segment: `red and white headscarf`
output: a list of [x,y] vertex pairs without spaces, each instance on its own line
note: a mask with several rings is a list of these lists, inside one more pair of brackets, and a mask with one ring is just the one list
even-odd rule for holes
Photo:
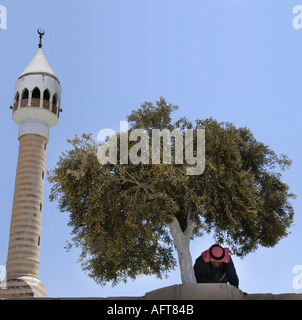
[[202,253],[203,260],[207,263],[211,261],[222,262],[229,263],[231,258],[230,259],[230,255],[232,255],[232,252],[228,249],[230,248],[223,248],[219,245],[216,245],[216,244],[212,246],[207,250],[203,252]]

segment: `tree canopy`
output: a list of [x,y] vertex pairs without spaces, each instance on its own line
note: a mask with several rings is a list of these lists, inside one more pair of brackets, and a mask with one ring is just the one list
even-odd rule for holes
[[[217,243],[227,243],[235,254],[242,257],[261,246],[272,247],[288,234],[288,229],[293,221],[294,211],[289,201],[295,197],[285,183],[281,181],[283,171],[291,166],[291,161],[284,155],[279,156],[265,144],[256,140],[249,128],[236,128],[234,124],[226,122],[218,122],[212,118],[191,122],[184,117],[172,124],[172,113],[179,107],[167,103],[162,97],[156,103],[146,102],[128,116],[131,130],[141,127],[151,134],[151,129],[179,129],[183,131],[190,129],[205,129],[205,144],[206,148],[205,171],[200,175],[186,175],[187,163],[176,164],[173,154],[171,164],[117,164],[100,164],[97,158],[99,145],[90,135],[84,134],[69,141],[71,148],[63,152],[55,168],[49,172],[49,180],[52,184],[50,200],[57,200],[60,211],[69,213],[69,225],[72,229],[73,238],[70,244],[81,248],[81,260],[83,268],[96,282],[103,285],[110,281],[114,285],[129,278],[135,279],[139,275],[155,275],[160,278],[165,276],[178,265],[173,253],[175,245],[179,255],[178,245],[172,227],[172,223],[189,239],[200,237],[205,233],[212,233]],[[131,142],[129,149],[136,143]]]

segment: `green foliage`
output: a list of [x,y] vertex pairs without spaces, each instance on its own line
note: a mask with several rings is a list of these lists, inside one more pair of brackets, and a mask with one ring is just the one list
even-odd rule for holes
[[219,123],[213,119],[197,120],[193,123],[183,118],[172,125],[171,113],[179,108],[168,103],[162,98],[154,105],[147,101],[137,110],[132,112],[128,118],[131,128],[143,128],[151,134],[151,129],[205,129],[206,145],[206,167],[203,175],[191,176],[186,175],[186,164],[181,165],[173,163],[169,165],[144,165],[100,165],[97,159],[98,146],[91,136],[84,134],[69,141],[71,149],[63,152],[55,169],[49,172],[49,181],[53,184],[50,197],[51,201],[57,200],[61,211],[70,213],[69,225],[72,229],[72,244],[82,249],[81,259],[84,270],[97,282],[102,285],[112,281],[114,285],[129,278],[135,278],[141,274],[148,275],[154,274],[160,278],[167,275],[177,265],[173,253],[173,241],[166,224],[176,217],[183,231],[186,227],[188,214],[197,223],[192,237],[212,232],[219,243],[226,242],[238,256],[243,256],[255,250],[260,246],[272,247],[282,238],[288,235],[287,231],[293,220],[294,211],[288,199],[295,197],[289,191],[288,186],[281,181],[281,171],[290,167],[291,161],[284,155],[278,156],[267,146],[255,139],[248,128],[236,128],[232,123]]

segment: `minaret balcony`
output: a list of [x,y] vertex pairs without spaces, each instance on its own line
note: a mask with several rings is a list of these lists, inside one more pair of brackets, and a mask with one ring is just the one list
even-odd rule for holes
[[32,98],[31,102],[31,106],[34,107],[40,107],[40,98]]
[[13,111],[16,111],[18,108],[18,102],[15,102],[13,107]]
[[[41,99],[39,98],[32,98],[29,106],[29,99],[22,99],[20,102],[20,108],[31,107],[41,108],[40,107]],[[58,111],[58,109],[57,105],[54,104],[47,100],[43,99],[42,102],[42,108],[48,110],[57,115]],[[14,103],[13,110],[14,112],[18,110],[19,101],[18,103],[18,101]]]
[[43,108],[49,110],[50,108],[50,104],[49,100],[43,100]]
[[21,102],[20,107],[23,108],[28,106],[28,99],[22,99]]

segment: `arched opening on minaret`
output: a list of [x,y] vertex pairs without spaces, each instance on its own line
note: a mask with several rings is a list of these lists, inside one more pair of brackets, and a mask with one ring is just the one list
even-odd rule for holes
[[29,92],[28,89],[25,88],[23,91],[22,95],[21,104],[21,108],[23,107],[27,107],[28,105]]
[[43,97],[43,108],[47,109],[49,110],[50,94],[49,90],[47,88],[44,92]]
[[52,112],[55,114],[57,114],[57,103],[58,101],[56,93],[53,97],[53,101]]
[[13,109],[15,112],[18,108],[19,96],[20,98],[19,92],[17,92],[15,96],[14,105],[14,109]]
[[31,106],[34,107],[40,107],[40,92],[39,88],[36,87],[33,91],[32,94],[32,99]]

